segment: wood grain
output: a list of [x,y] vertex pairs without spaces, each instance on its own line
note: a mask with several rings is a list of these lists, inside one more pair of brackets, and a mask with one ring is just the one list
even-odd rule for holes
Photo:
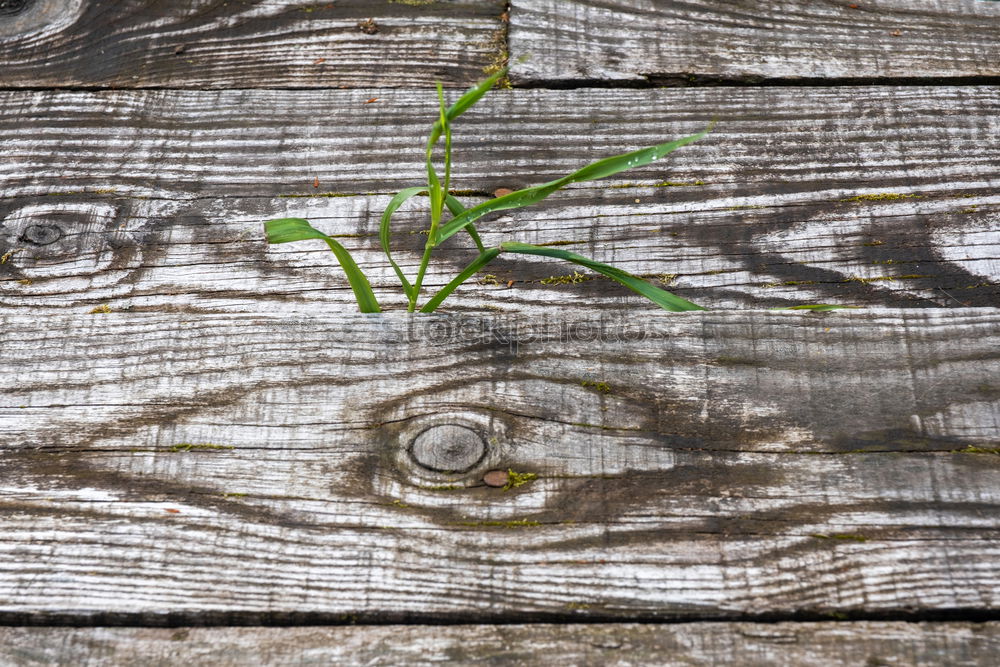
[[646,664],[673,666],[708,665],[818,667],[892,664],[951,667],[990,667],[1000,647],[1000,628],[997,623],[858,623],[742,623],[521,625],[252,628],[0,628],[0,660],[12,667],[42,664],[93,667],[108,665],[152,667],[179,664],[241,667],[248,664],[289,665],[320,663],[348,666],[468,664],[486,662],[516,665],[597,665],[620,666]]
[[[535,207],[494,216],[479,225],[488,245],[505,240],[557,244],[649,278],[711,308],[779,307],[810,302],[913,307],[995,306],[1000,303],[1000,147],[1000,92],[995,88],[902,88],[829,89],[774,88],[623,91],[497,91],[456,124],[456,186],[467,205],[481,201],[499,187],[525,187],[558,177],[590,161],[700,130],[713,114],[721,121],[711,136],[668,156],[662,163],[600,182],[576,185]],[[404,306],[397,281],[377,244],[378,218],[392,193],[425,180],[422,149],[436,103],[432,91],[224,91],[0,92],[0,141],[7,156],[0,170],[0,299],[5,307],[86,311],[106,303],[114,309],[241,311],[315,309],[354,310],[353,296],[328,250],[320,243],[266,247],[261,222],[277,216],[305,217],[342,239],[365,269],[387,309]],[[569,264],[503,256],[488,268],[481,284],[467,283],[443,307],[455,311],[547,312],[581,304],[617,310],[656,309],[653,304],[604,279],[541,282],[574,271]],[[398,213],[393,252],[412,278],[424,244],[426,201],[417,199]],[[426,285],[441,286],[475,256],[466,238],[457,236],[437,254]]]
[[[999,578],[1000,314],[991,308],[874,313],[693,313],[607,320],[596,310],[574,319],[374,316],[184,316],[152,314],[35,317],[27,312],[0,315],[0,346],[6,381],[0,391],[0,505],[0,619],[7,623],[358,622],[803,618],[840,614],[883,617],[937,613],[995,614]],[[479,432],[488,451],[471,469],[453,473],[421,467],[409,451],[415,438],[445,424]],[[493,468],[536,475],[507,490],[485,487],[480,479]]]
[[271,0],[131,0],[109,3],[98,0],[28,0],[21,12],[0,15],[0,88],[78,87],[153,88],[317,88],[432,85],[439,80],[450,86],[466,86],[484,77],[482,71],[502,55],[503,14],[505,3],[493,0],[438,0],[422,4],[385,0],[346,0],[293,3]]
[[[855,3],[800,0],[742,3],[709,0],[678,2],[648,0],[515,0],[512,7],[509,39],[515,80],[522,85],[547,85],[593,83],[684,85],[719,82],[756,83],[778,80],[824,82],[953,77],[1000,77],[1000,5],[979,0],[893,0]],[[521,54],[531,54],[523,63],[517,59]]]

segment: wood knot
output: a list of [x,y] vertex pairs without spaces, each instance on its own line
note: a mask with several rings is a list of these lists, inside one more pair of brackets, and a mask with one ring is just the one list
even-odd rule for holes
[[22,241],[35,245],[40,246],[48,245],[54,243],[62,238],[64,233],[60,227],[54,224],[35,224],[27,227],[24,231],[21,237]]
[[15,15],[21,12],[32,4],[33,0],[0,0],[0,16],[4,16]]
[[486,453],[486,444],[481,436],[475,431],[467,427],[453,424],[433,425],[417,435],[409,449],[411,457],[422,467],[438,472],[460,473],[470,470],[482,460]]

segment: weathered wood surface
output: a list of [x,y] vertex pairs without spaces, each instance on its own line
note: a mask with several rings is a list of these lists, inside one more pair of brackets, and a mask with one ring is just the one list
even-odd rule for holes
[[[1000,304],[1000,143],[1000,91],[996,88],[904,88],[497,91],[456,125],[456,186],[467,203],[479,202],[499,187],[523,187],[557,177],[595,159],[700,130],[712,115],[721,121],[710,137],[674,153],[658,165],[558,193],[542,205],[500,215],[479,224],[488,245],[504,240],[567,244],[567,248],[669,285],[677,292],[709,307],[768,307],[812,302],[921,307],[991,306]],[[323,244],[264,245],[261,222],[288,214],[308,218],[325,231],[342,234],[388,307],[402,306],[397,281],[377,246],[378,217],[393,192],[424,181],[423,146],[436,104],[433,91],[224,91],[0,92],[0,141],[5,153],[0,180],[0,305],[38,311],[70,307],[81,313],[106,302],[116,309],[248,311],[309,309],[354,310],[346,281]],[[608,308],[655,309],[654,305],[603,279],[560,285],[539,281],[573,272],[569,264],[502,257],[487,269],[497,279],[462,287],[444,306],[454,310],[500,309],[530,314],[577,303]],[[426,200],[399,212],[395,256],[412,277],[424,243]],[[457,237],[438,252],[426,285],[442,285],[473,257],[467,238]]]
[[273,0],[131,0],[112,2],[97,0],[8,0],[0,11],[0,87],[227,88],[316,88],[430,85],[439,80],[451,86],[466,86],[483,77],[483,69],[502,59],[505,3],[495,0],[436,0],[428,4],[386,0],[318,0],[298,3]]
[[[6,622],[149,623],[588,619],[736,619],[953,613],[996,614],[1000,569],[1000,429],[1000,312],[994,309],[908,310],[873,313],[689,313],[602,321],[600,311],[583,312],[578,319],[373,316],[316,317],[141,314],[34,316],[26,310],[0,316],[0,348],[5,381],[0,391],[0,619]],[[460,447],[452,473],[423,467],[410,450],[413,440],[449,424],[478,433],[483,453],[472,465]],[[492,468],[539,476],[507,491],[479,481]]]
[[854,3],[795,0],[764,2],[621,0],[514,0],[510,18],[509,44],[512,55],[531,54],[527,62],[514,62],[513,79],[523,85],[647,82],[658,85],[683,85],[720,80],[747,83],[775,80],[825,80],[920,79],[946,77],[1000,77],[1000,3],[981,0],[884,0]]
[[539,665],[645,665],[682,666],[705,665],[816,667],[895,665],[957,667],[992,667],[1000,650],[1000,624],[994,623],[856,623],[694,623],[667,625],[607,624],[439,626],[183,628],[0,628],[0,661],[12,667],[40,665],[150,667],[181,664],[242,667],[249,664],[283,665],[332,664],[346,666],[468,664]]

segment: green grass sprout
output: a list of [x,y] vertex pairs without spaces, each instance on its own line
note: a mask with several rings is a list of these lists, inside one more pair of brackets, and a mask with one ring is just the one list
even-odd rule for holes
[[[645,297],[665,310],[677,312],[706,309],[620,269],[556,247],[506,241],[493,248],[485,247],[475,227],[476,221],[493,212],[524,207],[540,201],[569,184],[606,178],[627,170],[648,165],[677,149],[704,138],[712,129],[714,121],[704,130],[686,137],[596,161],[561,178],[539,185],[507,193],[467,209],[450,191],[452,171],[452,122],[479,101],[508,71],[504,67],[467,91],[449,106],[441,83],[437,85],[438,113],[429,135],[425,150],[426,184],[404,189],[391,198],[380,219],[379,238],[381,248],[399,281],[410,312],[431,313],[461,285],[503,253],[540,256],[566,261],[594,271]],[[312,227],[308,220],[300,218],[282,218],[267,221],[264,226],[267,242],[274,244],[310,240],[322,240],[329,246],[347,277],[361,312],[376,313],[382,310],[367,278],[345,247],[332,237]],[[392,216],[409,199],[424,194],[430,199],[430,223],[418,270],[412,283],[391,254]],[[441,243],[463,230],[467,233],[478,250],[478,256],[456,276],[435,293],[421,306],[419,302],[424,281],[433,252]],[[797,306],[793,308],[823,311],[841,307],[822,304],[813,306]],[[441,172],[435,165],[435,156],[442,139]]]

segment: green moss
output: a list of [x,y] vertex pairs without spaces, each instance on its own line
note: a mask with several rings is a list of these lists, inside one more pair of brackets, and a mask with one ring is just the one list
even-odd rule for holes
[[726,207],[724,210],[731,211],[753,209],[762,209],[766,207],[759,205],[737,205],[735,206]]
[[243,493],[229,492],[225,492],[221,494],[224,498],[240,498],[245,497],[249,494]]
[[677,278],[678,278],[679,274],[660,274],[657,278],[660,283],[665,286],[671,286]]
[[168,451],[176,453],[182,452],[199,451],[226,450],[232,450],[236,447],[229,445],[223,445],[211,443],[178,443],[168,448]]
[[867,542],[868,538],[862,535],[858,534],[837,533],[829,534],[817,533],[810,536],[819,539],[828,539],[846,541],[862,542]]
[[753,367],[757,366],[761,366],[761,362],[751,359],[722,355],[714,359],[714,364],[721,366],[749,366]]
[[502,488],[503,491],[507,491],[513,488],[517,488],[536,480],[539,476],[535,473],[520,473],[508,468],[508,481]]
[[923,195],[895,193],[872,193],[839,200],[842,202],[854,202],[885,201],[892,201],[911,198],[922,198]]
[[358,193],[323,192],[325,193],[290,194],[279,194],[278,198],[311,198],[315,197],[324,198],[336,198],[362,196]]
[[98,306],[89,311],[89,314],[108,314],[112,312],[111,308],[107,303],[102,305]]
[[608,394],[612,393],[612,388],[607,382],[584,380],[579,384],[586,388],[592,388],[602,393]]
[[789,281],[785,281],[781,285],[790,286],[811,285],[816,284],[816,281],[808,280],[800,281],[796,281],[793,280]]
[[701,186],[705,185],[705,182],[701,180],[697,180],[692,182],[681,182],[663,181],[654,185],[653,187],[682,187]]
[[513,528],[536,527],[542,525],[538,522],[524,519],[519,520],[499,521],[460,522],[460,525],[474,527],[494,527]]
[[565,605],[566,608],[572,610],[585,610],[590,609],[592,605],[588,603],[570,602]]
[[559,240],[545,243],[535,244],[542,247],[561,246],[578,244],[585,243],[584,241]]
[[1000,447],[982,447],[971,445],[958,451],[962,453],[991,454],[1000,455]]
[[457,190],[449,190],[449,194],[456,196],[474,196],[478,195],[483,196],[489,196],[489,193],[484,192],[479,190],[471,189],[461,189]]
[[478,284],[483,285],[488,285],[499,286],[500,283],[496,275],[492,274],[485,274],[477,280]]
[[436,485],[434,486],[424,487],[428,490],[437,491],[443,491],[454,490],[459,489],[464,487],[457,485]]
[[540,280],[540,283],[544,285],[555,285],[576,284],[593,279],[590,277],[575,270],[573,274],[554,276]]
[[397,507],[404,508],[409,508],[410,506],[402,501],[398,499],[394,499],[392,503],[392,505]]

